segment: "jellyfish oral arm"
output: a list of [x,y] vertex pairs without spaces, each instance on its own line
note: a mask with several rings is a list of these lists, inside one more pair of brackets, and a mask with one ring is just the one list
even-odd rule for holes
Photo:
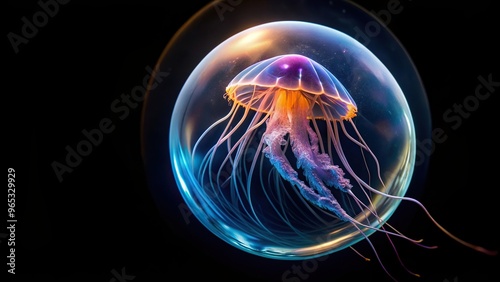
[[[278,97],[273,112],[268,120],[264,140],[266,147],[262,151],[283,178],[295,186],[306,200],[319,207],[333,212],[342,220],[346,221],[350,218],[332,194],[329,187],[334,187],[345,192],[352,187],[347,179],[343,177],[344,173],[339,167],[331,164],[331,160],[328,155],[319,153],[318,144],[318,137],[309,124],[307,114],[310,107],[306,98],[298,91],[286,91],[282,90],[277,93]],[[297,172],[292,166],[284,154],[282,146],[288,143],[284,138],[288,134],[292,150],[297,162],[297,168],[302,170],[310,186],[300,179]]]

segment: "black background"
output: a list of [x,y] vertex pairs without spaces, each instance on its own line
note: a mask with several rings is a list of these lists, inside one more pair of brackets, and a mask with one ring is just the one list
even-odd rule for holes
[[[114,117],[110,109],[110,103],[143,81],[146,66],[153,66],[174,33],[197,11],[210,1],[72,1],[59,7],[59,12],[15,53],[7,37],[8,32],[20,33],[24,17],[30,18],[39,8],[35,1],[6,1],[2,12],[5,53],[3,104],[6,127],[3,136],[7,158],[6,166],[16,168],[16,281],[113,281],[113,270],[130,275],[127,281],[176,281],[188,279],[226,281],[282,281],[282,274],[302,261],[274,261],[257,258],[228,246],[204,230],[194,218],[187,225],[161,217],[149,192],[140,153],[141,104],[126,117],[114,123],[116,127],[76,168],[59,182],[51,166],[54,161],[64,162],[67,146],[74,146],[83,139],[82,130],[95,129],[103,118]],[[406,10],[393,18],[388,26],[405,47],[416,65],[427,92],[432,116],[432,127],[444,130],[448,140],[437,145],[430,159],[429,174],[419,198],[443,225],[462,238],[493,249],[500,249],[495,233],[498,223],[497,177],[498,141],[494,133],[498,128],[498,87],[454,130],[443,118],[443,113],[474,95],[479,75],[500,82],[498,45],[494,40],[498,37],[497,10],[492,7],[494,1],[479,0],[466,2],[402,0]],[[395,240],[401,255],[408,266],[424,276],[417,281],[498,281],[498,259],[479,254],[458,244],[436,229],[423,213],[410,204],[402,204],[399,218],[406,218],[401,231],[412,237],[424,238],[426,243],[440,245],[438,250],[425,250],[403,241]],[[345,251],[318,262],[305,281],[381,281],[387,278],[376,262],[365,262],[351,252]],[[386,255],[384,263],[402,281],[414,280],[400,266],[393,255]],[[385,9],[388,1],[354,1],[369,10]],[[374,234],[373,240],[384,251],[384,237]],[[7,257],[6,238],[2,238],[2,258]],[[359,248],[371,254],[363,242]],[[171,217],[182,217],[180,212]],[[172,178],[172,189],[176,189]]]

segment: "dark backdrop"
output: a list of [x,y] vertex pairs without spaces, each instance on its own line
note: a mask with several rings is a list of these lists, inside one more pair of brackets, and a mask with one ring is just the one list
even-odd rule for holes
[[[161,217],[149,191],[140,152],[141,103],[120,113],[124,119],[118,119],[109,107],[121,95],[141,83],[146,73],[145,66],[153,66],[174,33],[208,1],[60,1],[59,9],[46,19],[39,17],[40,28],[24,31],[31,37],[12,45],[12,33],[20,34],[24,25],[41,7],[35,1],[5,1],[2,11],[4,38],[3,107],[5,115],[4,151],[7,156],[6,166],[16,170],[16,281],[167,281],[192,280],[239,281],[244,279],[258,281],[345,281],[380,281],[387,278],[376,262],[365,262],[349,251],[331,255],[323,261],[274,261],[257,258],[230,247],[204,230],[193,216],[188,223]],[[431,128],[443,130],[448,139],[435,143],[435,149],[430,156],[429,173],[419,198],[442,224],[464,239],[495,249],[500,247],[495,233],[498,223],[497,172],[498,150],[498,94],[500,90],[500,73],[498,69],[498,25],[494,19],[498,14],[491,1],[441,1],[401,0],[405,12],[392,18],[389,27],[407,50],[417,67],[427,92],[433,120]],[[406,221],[402,228],[410,235],[440,246],[438,250],[424,250],[401,240],[395,241],[404,261],[423,276],[419,281],[497,281],[500,275],[494,258],[479,254],[454,242],[435,228],[421,211],[405,203],[401,208]],[[52,166],[54,161],[64,163],[68,146],[75,148],[84,137],[83,129],[89,132],[101,126],[109,131],[83,160],[73,159],[78,165],[59,181]],[[401,268],[393,256],[388,256],[387,267],[402,281],[412,280]],[[475,89],[480,83],[479,76],[490,80],[489,97],[476,98]],[[376,1],[355,1],[367,9],[377,11],[385,9],[389,0]],[[451,123],[443,117],[444,113],[461,105],[469,108]],[[11,232],[1,229],[2,260],[10,254],[7,244]],[[374,235],[374,242],[383,244],[384,237]],[[292,272],[300,266],[305,276]],[[3,274],[7,272],[4,261],[1,267]],[[366,244],[359,247],[370,254]],[[112,119],[112,124],[106,124],[106,118]],[[170,217],[182,217],[180,212]],[[176,189],[172,178],[171,189]]]

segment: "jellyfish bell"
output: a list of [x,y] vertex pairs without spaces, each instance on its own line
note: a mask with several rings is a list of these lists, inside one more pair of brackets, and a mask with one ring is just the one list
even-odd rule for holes
[[[283,95],[303,97],[308,100],[312,108],[309,118],[346,119],[355,117],[357,109],[356,104],[345,88],[331,72],[313,60],[302,55],[296,54],[286,54],[260,61],[242,71],[232,80],[226,88],[227,98],[236,102],[244,104],[257,111],[269,111],[273,99],[265,99],[267,104],[261,105],[263,95]],[[325,115],[322,105],[331,108],[329,117]],[[294,101],[293,97],[288,97],[285,101]],[[284,101],[285,97],[280,100]]]

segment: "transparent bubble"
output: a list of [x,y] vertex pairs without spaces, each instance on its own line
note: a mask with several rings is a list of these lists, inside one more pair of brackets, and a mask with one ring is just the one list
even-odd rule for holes
[[[428,137],[430,125],[429,111],[423,87],[410,58],[398,41],[383,25],[357,6],[341,1],[306,2],[301,1],[229,1],[208,5],[183,26],[165,49],[157,66],[157,74],[164,74],[160,79],[152,78],[144,110],[143,140],[147,166],[158,187],[173,188],[161,174],[170,160],[178,189],[189,209],[204,226],[230,245],[259,256],[280,259],[303,259],[317,257],[347,248],[375,233],[398,207],[400,200],[389,196],[405,196],[414,175],[425,176],[426,160],[417,154],[416,139]],[[283,70],[282,76],[294,76],[296,83],[278,83],[279,76],[265,64],[249,72],[248,68],[276,57],[290,55],[305,58],[296,68],[304,71],[292,73]],[[314,62],[319,67],[306,69],[307,62]],[[320,79],[319,69],[324,69],[326,79]],[[176,101],[173,110],[166,105],[170,101]],[[271,77],[276,79],[273,83],[266,80]],[[253,16],[258,9],[259,17]]]

